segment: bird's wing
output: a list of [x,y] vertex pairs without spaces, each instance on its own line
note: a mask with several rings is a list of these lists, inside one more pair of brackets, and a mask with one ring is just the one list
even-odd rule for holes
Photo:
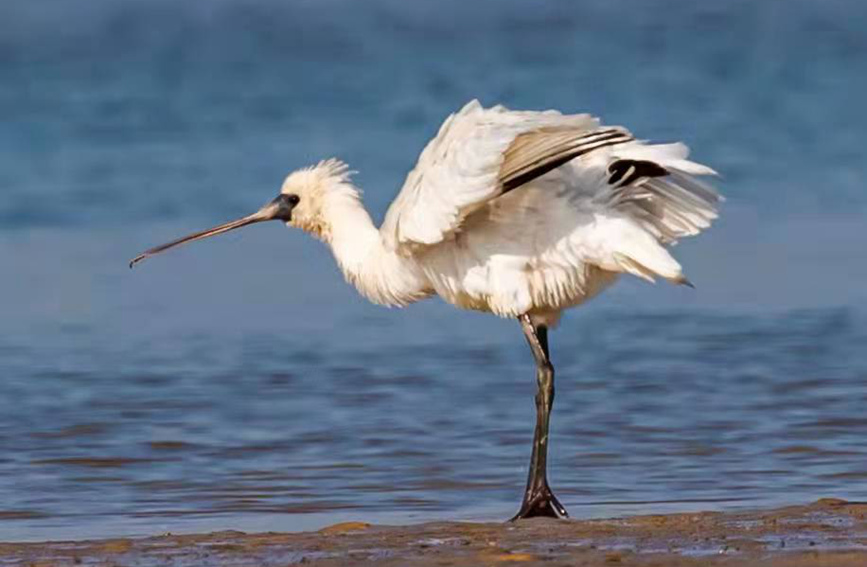
[[437,135],[424,149],[415,168],[409,173],[401,191],[387,212],[381,231],[387,245],[394,249],[429,246],[441,242],[459,230],[464,219],[493,199],[542,175],[577,157],[601,148],[630,141],[632,136],[622,128],[600,127],[598,120],[588,115],[564,115],[555,111],[511,111],[501,106],[484,109],[475,99],[445,121]]
[[632,137],[625,129],[617,127],[597,128],[589,130],[568,127],[544,127],[519,134],[510,144],[504,154],[498,178],[502,193],[512,190],[576,158],[601,148],[632,141]]
[[545,262],[555,257],[551,269],[555,274],[562,266],[593,265],[610,272],[628,273],[649,280],[659,277],[677,283],[688,283],[680,266],[667,247],[681,238],[697,234],[708,227],[717,216],[717,207],[722,198],[715,189],[699,178],[716,173],[711,169],[688,159],[688,148],[683,144],[649,144],[635,140],[593,150],[558,167],[548,175],[535,180],[492,203],[488,215],[474,215],[465,222],[483,226],[512,225],[501,230],[504,240],[514,233],[514,225],[530,226],[529,217],[542,225],[537,234],[530,236],[535,247],[533,253]]
[[695,235],[707,228],[717,216],[717,205],[723,199],[716,190],[697,177],[717,174],[711,168],[687,159],[690,150],[683,143],[661,144],[647,144],[638,140],[606,148],[570,165],[572,175],[582,187],[592,187],[593,201],[598,210],[610,211],[628,218],[651,235],[661,244],[671,244],[681,238]]

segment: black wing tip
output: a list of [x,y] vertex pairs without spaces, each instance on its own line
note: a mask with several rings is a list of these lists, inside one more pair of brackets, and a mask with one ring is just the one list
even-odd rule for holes
[[621,159],[617,159],[609,164],[608,168],[609,178],[609,184],[619,187],[627,186],[642,178],[664,177],[670,173],[666,168],[654,162],[645,160]]

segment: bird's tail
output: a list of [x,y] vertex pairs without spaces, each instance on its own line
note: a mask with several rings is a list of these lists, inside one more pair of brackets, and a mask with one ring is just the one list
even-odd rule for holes
[[623,217],[605,217],[597,221],[601,234],[609,233],[617,236],[606,240],[605,245],[608,250],[597,263],[601,268],[616,272],[624,272],[652,282],[658,277],[679,284],[687,284],[688,280],[683,275],[681,266],[655,237],[631,219]]

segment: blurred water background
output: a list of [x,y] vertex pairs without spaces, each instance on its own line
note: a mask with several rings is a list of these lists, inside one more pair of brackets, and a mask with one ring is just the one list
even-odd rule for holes
[[686,140],[697,159],[719,169],[728,202],[716,227],[676,249],[697,291],[625,280],[586,307],[570,313],[551,340],[559,380],[553,422],[551,479],[561,499],[576,517],[803,503],[823,496],[867,499],[867,252],[867,111],[867,4],[858,0],[602,1],[473,2],[193,0],[4,0],[0,13],[0,541],[226,529],[297,531],[345,520],[399,522],[444,519],[503,520],[516,510],[524,483],[534,420],[532,361],[516,324],[431,301],[399,311],[369,306],[342,281],[326,248],[275,223],[184,248],[130,271],[125,262],[146,246],[253,211],[275,194],[287,170],[337,155],[356,168],[368,205],[379,220],[421,148],[446,115],[471,98],[516,107],[591,111],[650,140]]

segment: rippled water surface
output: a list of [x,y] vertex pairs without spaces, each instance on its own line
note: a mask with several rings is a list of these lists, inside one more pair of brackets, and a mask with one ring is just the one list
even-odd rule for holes
[[279,226],[263,226],[183,249],[129,271],[125,262],[147,245],[254,210],[275,193],[285,171],[336,154],[353,165],[375,218],[381,216],[421,147],[445,115],[472,97],[517,107],[590,110],[644,138],[687,140],[699,160],[718,168],[728,201],[716,228],[676,249],[697,291],[625,280],[593,303],[568,315],[551,339],[558,387],[552,429],[551,483],[574,516],[761,506],[809,501],[820,497],[867,498],[867,338],[865,148],[867,81],[867,8],[857,1],[731,2],[710,8],[683,1],[498,3],[298,2],[223,0],[207,3],[155,1],[13,2],[0,6],[0,541],[220,529],[297,530],[350,519],[397,522],[450,518],[499,519],[513,514],[521,497],[534,420],[532,360],[516,323],[452,309],[435,300],[400,311],[370,307],[342,282],[325,248]]

